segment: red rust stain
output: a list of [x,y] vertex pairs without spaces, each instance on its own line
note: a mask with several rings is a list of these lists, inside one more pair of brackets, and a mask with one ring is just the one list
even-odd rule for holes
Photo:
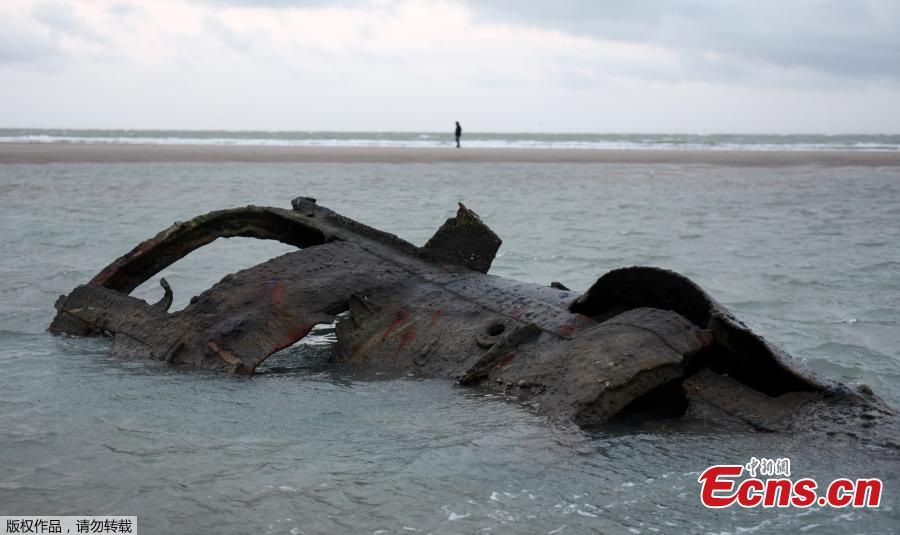
[[282,342],[275,345],[270,354],[281,350],[292,345],[307,335],[312,329],[314,325],[310,324],[304,324],[290,330],[286,335]]
[[595,321],[591,317],[580,314],[576,314],[574,318],[570,321],[561,325],[558,332],[560,336],[569,337],[573,336],[578,330],[595,323]]
[[269,279],[260,286],[259,291],[263,298],[269,301],[275,310],[283,310],[285,306],[285,282],[277,279]]
[[283,310],[285,306],[285,284],[283,281],[279,281],[273,289],[272,291],[273,297],[273,301],[275,305],[277,310]]
[[510,364],[516,357],[516,353],[509,353],[504,355],[498,360],[497,367],[500,368],[504,367]]
[[315,325],[311,323],[307,324],[303,324],[299,325],[289,332],[288,336],[294,339],[295,341],[301,338],[306,336],[312,329]]
[[399,335],[400,340],[399,343],[398,350],[402,350],[415,338],[416,334],[416,326],[413,324],[408,327],[402,331]]
[[564,324],[559,327],[559,334],[566,337],[574,335],[578,328],[578,326],[574,322],[570,322]]
[[353,345],[350,356],[357,360],[365,360],[373,351],[377,351],[380,346],[380,342],[384,341],[373,337],[359,342]]
[[[165,242],[157,241],[151,238],[140,243],[130,252],[125,256],[129,261],[143,256]],[[183,246],[177,250],[182,251]]]
[[701,345],[701,347],[706,347],[712,344],[713,338],[711,334],[706,331],[696,331],[696,337],[698,341]]
[[284,281],[270,281],[266,287],[269,293],[273,305],[275,305],[275,310],[284,310]]
[[401,307],[397,312],[396,317],[394,320],[385,331],[381,337],[382,341],[386,340],[389,337],[403,324],[409,321],[411,317],[410,313],[406,308]]
[[508,313],[508,315],[514,319],[520,319],[524,311],[520,308],[515,308]]
[[207,343],[207,346],[213,350],[223,361],[236,366],[243,366],[242,360],[236,355],[221,346],[217,340],[212,340]]
[[439,309],[432,316],[429,322],[427,327],[427,331],[430,332],[434,328],[438,321],[443,315],[443,310]]
[[[162,241],[152,238],[139,243],[135,248],[120,259],[107,266],[90,281],[91,285],[105,285],[109,280],[117,277],[123,273],[123,268],[145,256],[159,247],[166,244],[166,239]],[[196,247],[181,245],[176,251],[176,255],[180,258],[184,257]],[[187,252],[183,251],[188,248]]]

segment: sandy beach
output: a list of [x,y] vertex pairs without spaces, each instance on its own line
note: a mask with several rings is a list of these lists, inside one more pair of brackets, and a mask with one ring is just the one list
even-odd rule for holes
[[679,150],[524,149],[434,148],[371,148],[175,145],[93,144],[58,143],[0,143],[0,164],[175,162],[219,162],[286,163],[299,162],[322,163],[432,163],[455,162],[497,163],[510,162],[537,163],[622,163],[645,164],[698,164],[760,167],[809,165],[830,166],[900,166],[900,151],[813,151]]

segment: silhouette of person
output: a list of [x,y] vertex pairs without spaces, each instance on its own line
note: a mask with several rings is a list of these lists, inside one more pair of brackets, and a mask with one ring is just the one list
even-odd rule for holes
[[456,147],[460,149],[460,138],[462,134],[462,129],[459,122],[457,120],[455,129]]

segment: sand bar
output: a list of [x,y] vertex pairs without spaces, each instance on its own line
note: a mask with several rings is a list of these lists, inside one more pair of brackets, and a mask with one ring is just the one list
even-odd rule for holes
[[781,166],[804,165],[837,166],[900,166],[900,151],[751,151],[729,150],[655,150],[545,149],[419,148],[285,147],[255,146],[93,144],[54,143],[0,143],[0,164],[187,162],[318,163],[433,163],[456,162],[493,163],[612,163],[645,164],[695,164],[745,166]]

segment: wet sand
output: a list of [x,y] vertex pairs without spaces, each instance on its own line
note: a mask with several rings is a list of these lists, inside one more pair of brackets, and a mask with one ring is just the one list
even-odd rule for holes
[[839,166],[900,166],[900,151],[869,152],[857,151],[760,151],[716,150],[644,150],[556,149],[407,148],[274,147],[260,146],[81,144],[55,143],[0,143],[0,164],[174,162],[223,162],[284,163],[299,162],[322,163],[440,163],[444,162],[511,163],[623,163],[646,164],[697,164],[743,166],[781,166],[804,165]]

